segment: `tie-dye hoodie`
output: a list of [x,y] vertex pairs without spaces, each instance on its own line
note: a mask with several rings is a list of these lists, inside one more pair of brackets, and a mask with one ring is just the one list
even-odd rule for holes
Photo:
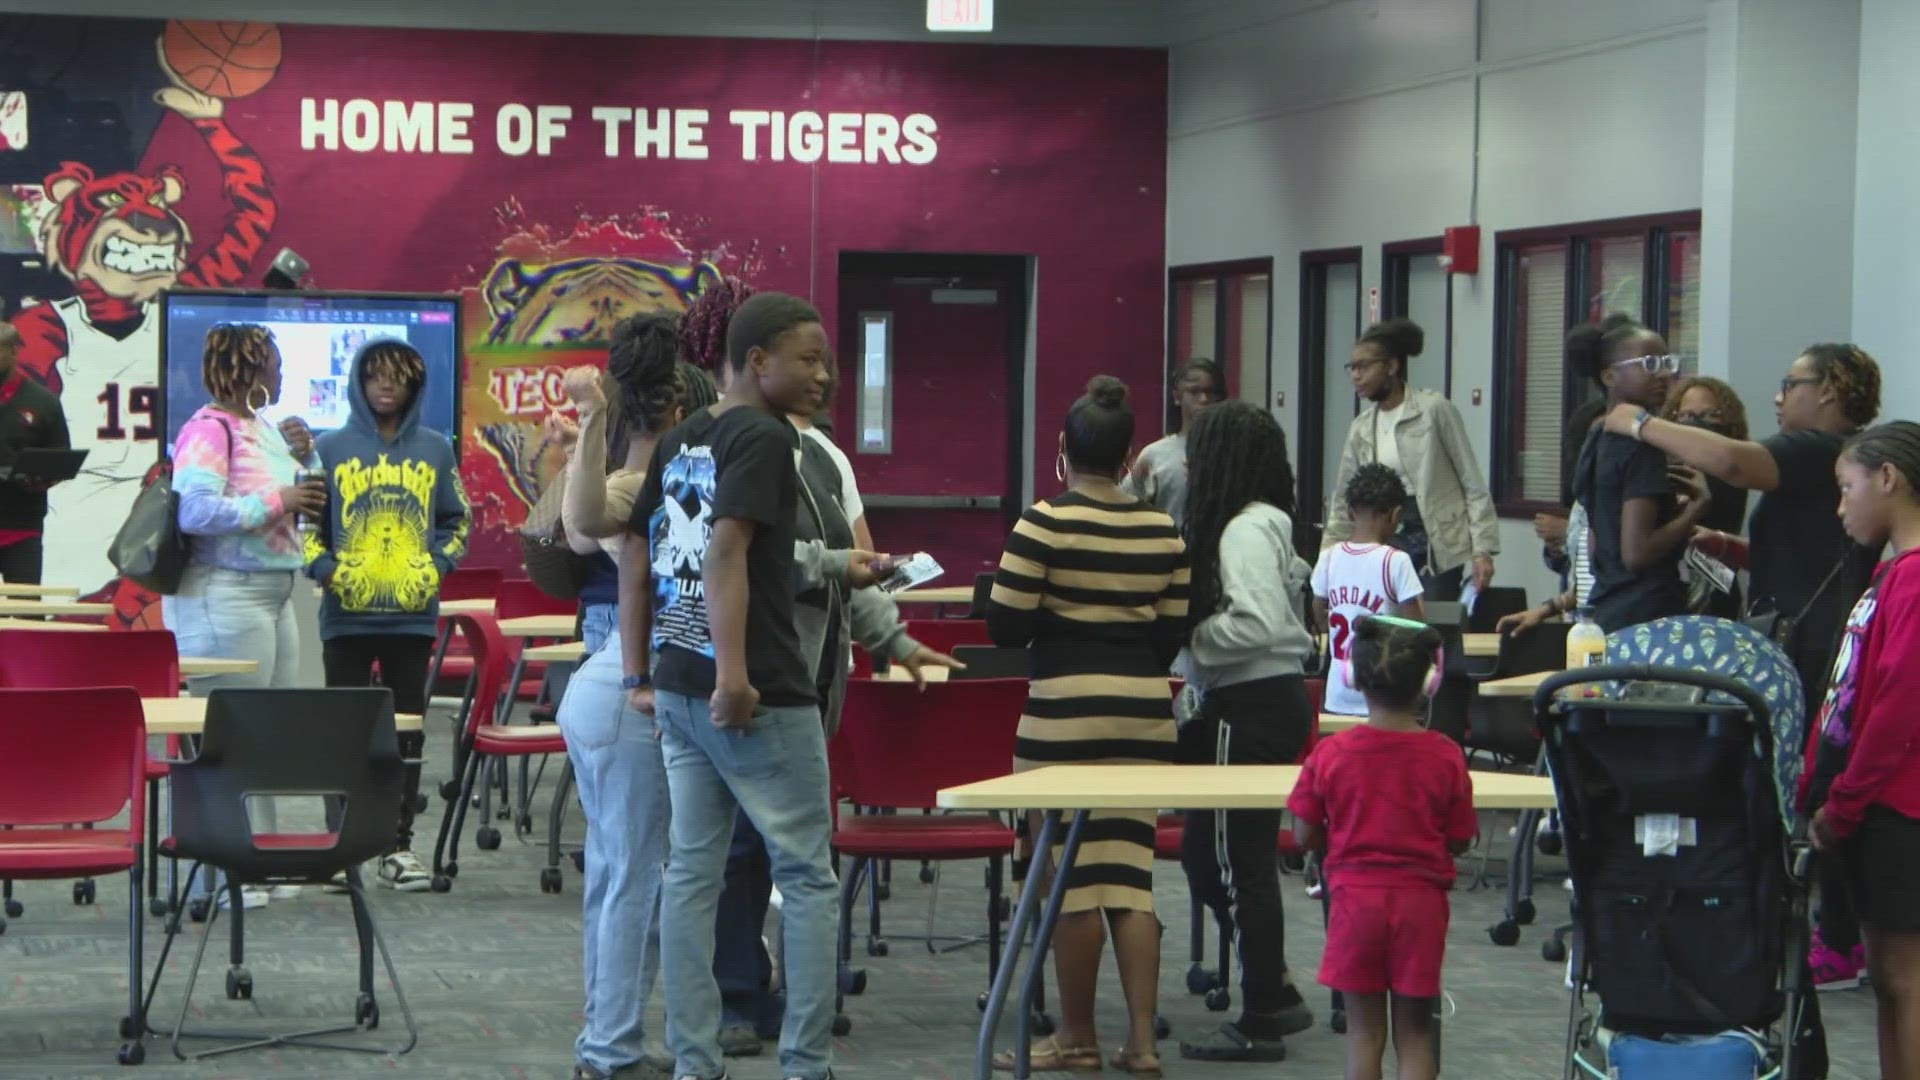
[[298,466],[278,428],[256,417],[243,419],[209,404],[198,410],[183,426],[174,448],[172,485],[179,498],[179,524],[189,541],[194,563],[236,571],[298,570],[304,559],[294,516],[285,512],[279,491],[294,482]]
[[469,511],[449,437],[418,425],[422,394],[417,394],[394,439],[383,438],[361,385],[365,348],[354,360],[347,384],[352,413],[346,426],[317,438],[317,452],[327,476],[328,508],[324,527],[307,535],[308,576],[327,585],[320,615],[321,638],[377,634],[436,635],[441,580],[458,565],[467,548]]

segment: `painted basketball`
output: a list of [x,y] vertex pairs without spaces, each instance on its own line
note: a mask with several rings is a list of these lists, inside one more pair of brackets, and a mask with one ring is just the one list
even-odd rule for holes
[[280,29],[273,23],[235,21],[169,21],[162,38],[162,50],[168,65],[181,84],[219,99],[243,98],[262,89],[274,77],[283,56]]

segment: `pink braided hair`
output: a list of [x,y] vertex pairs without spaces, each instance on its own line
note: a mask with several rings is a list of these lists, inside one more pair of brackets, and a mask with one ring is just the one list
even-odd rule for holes
[[726,358],[726,336],[731,317],[743,302],[754,294],[755,290],[741,278],[728,276],[699,293],[680,319],[679,336],[682,357],[694,365],[717,375]]

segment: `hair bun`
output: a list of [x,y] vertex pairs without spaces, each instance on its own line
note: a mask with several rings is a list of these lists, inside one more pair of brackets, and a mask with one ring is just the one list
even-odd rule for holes
[[1379,322],[1369,329],[1363,337],[1378,341],[1387,346],[1392,355],[1408,358],[1419,356],[1424,349],[1424,331],[1415,321],[1403,317],[1396,317]]
[[1091,403],[1106,409],[1119,409],[1127,404],[1129,393],[1128,387],[1118,378],[1108,375],[1097,375],[1091,379],[1087,386],[1086,393]]

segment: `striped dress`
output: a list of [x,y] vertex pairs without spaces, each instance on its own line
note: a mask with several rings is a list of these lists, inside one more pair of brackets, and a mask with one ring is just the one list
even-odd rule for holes
[[[1097,498],[1074,490],[1026,510],[1010,537],[997,573],[988,610],[988,627],[997,646],[1029,648],[1032,680],[1027,705],[1018,725],[1014,771],[1063,764],[1165,764],[1177,760],[1168,671],[1186,634],[1189,570],[1184,544],[1170,516],[1116,489]],[[1152,871],[1156,813],[1102,810],[1090,816],[1062,909],[1069,912],[1096,909],[1153,910]],[[1024,852],[1014,871],[1022,879],[1030,852]]]

